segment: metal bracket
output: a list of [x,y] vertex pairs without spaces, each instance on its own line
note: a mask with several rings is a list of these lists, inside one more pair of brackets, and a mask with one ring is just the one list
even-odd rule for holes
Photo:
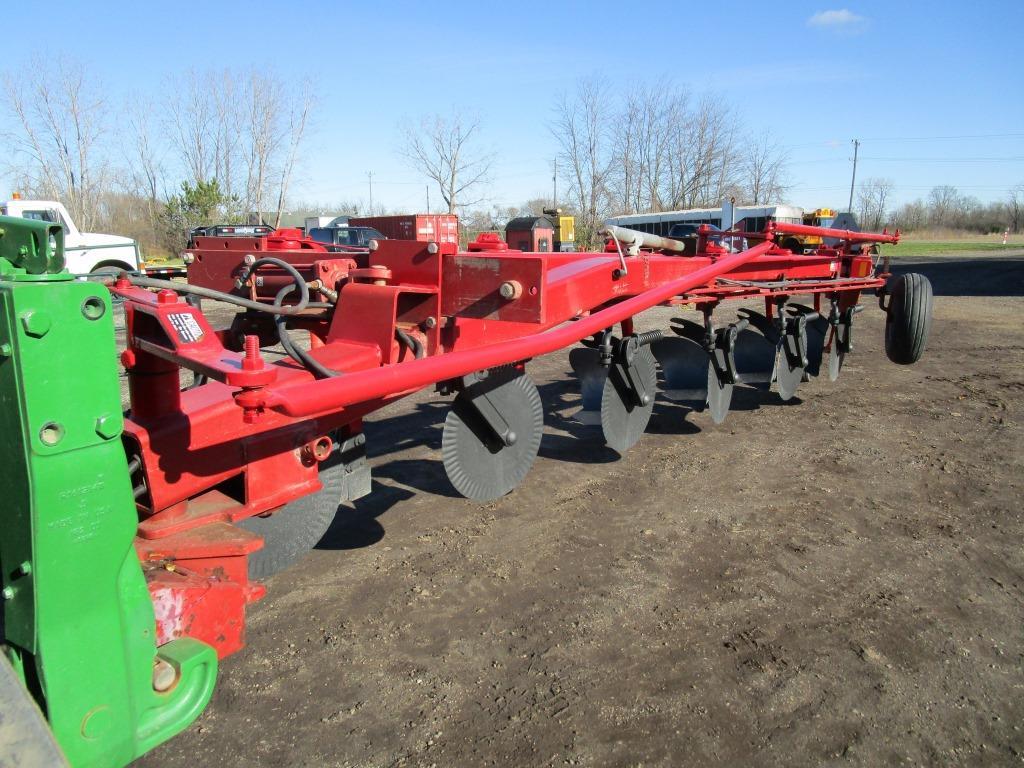
[[737,322],[718,329],[713,330],[712,344],[708,351],[713,366],[720,382],[735,385],[740,381],[735,364],[735,350],[738,334],[747,327],[748,323],[747,319],[742,319]]
[[798,314],[784,318],[784,332],[782,338],[782,348],[792,368],[806,368],[808,362],[807,320],[817,313],[810,314]]
[[339,456],[344,469],[344,474],[341,498],[350,501],[354,501],[367,495],[371,492],[372,482],[371,470],[367,460],[366,445],[366,439],[364,433],[358,433],[340,441]]
[[645,406],[649,404],[653,396],[648,390],[640,376],[634,374],[633,362],[641,348],[661,339],[663,335],[660,329],[630,336],[616,342],[614,352],[611,363],[616,369],[621,381],[625,384],[626,388],[639,406]]
[[488,396],[488,391],[505,382],[505,376],[495,375],[497,371],[484,370],[462,377],[458,386],[460,390],[459,397],[464,398],[464,403],[472,409],[480,418],[498,444],[492,447],[511,446],[516,442],[518,436]]
[[834,341],[837,351],[845,354],[853,351],[852,325],[853,321],[853,316],[863,310],[863,305],[854,305],[842,311],[838,310],[838,303],[833,300],[829,321],[834,329]]

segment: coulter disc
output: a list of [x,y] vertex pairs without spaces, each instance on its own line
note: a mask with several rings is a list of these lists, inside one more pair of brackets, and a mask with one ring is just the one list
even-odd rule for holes
[[[537,389],[529,377],[522,373],[504,374],[492,370],[490,377],[459,393],[445,421],[442,440],[443,463],[452,485],[464,496],[477,501],[487,501],[499,498],[510,492],[522,482],[537,456],[543,431],[543,406]],[[490,401],[491,406],[509,426],[516,439],[510,446],[497,439],[472,402],[474,396],[484,396]]]
[[612,365],[604,384],[601,402],[601,423],[606,443],[615,450],[622,453],[636,443],[646,430],[654,405],[657,384],[656,361],[648,348],[640,348],[636,354],[630,367],[630,377],[642,382],[649,397],[647,404],[639,404],[630,386],[621,373],[619,365]]
[[809,306],[800,304],[790,304],[792,308],[809,317],[806,323],[806,355],[808,363],[805,369],[805,381],[811,376],[816,376],[820,375],[821,364],[823,360],[825,346],[831,326],[826,318]]
[[323,486],[321,490],[290,502],[269,516],[247,518],[236,523],[239,527],[262,536],[264,540],[264,547],[248,556],[249,579],[262,580],[288,567],[316,545],[326,532],[338,512],[345,483],[345,468],[338,451],[334,450],[331,456],[319,465],[319,478]]

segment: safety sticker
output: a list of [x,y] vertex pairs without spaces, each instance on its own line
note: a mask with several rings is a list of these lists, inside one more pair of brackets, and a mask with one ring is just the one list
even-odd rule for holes
[[191,343],[196,342],[202,339],[204,335],[203,331],[193,315],[189,313],[174,313],[168,315],[169,319],[177,334],[181,343]]

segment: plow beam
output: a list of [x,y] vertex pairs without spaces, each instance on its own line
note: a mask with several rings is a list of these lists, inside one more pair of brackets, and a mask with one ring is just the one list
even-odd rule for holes
[[898,244],[900,237],[899,230],[893,233],[870,233],[835,229],[783,222],[771,222],[766,230],[769,235],[787,234],[805,236],[816,236],[826,238],[834,238],[849,243],[879,243]]
[[473,372],[530,359],[574,344],[670,299],[711,281],[765,254],[773,247],[773,243],[765,242],[739,253],[724,256],[698,270],[555,329],[474,349],[434,356],[397,365],[355,372],[341,377],[280,388],[268,387],[265,405],[293,417],[307,417],[360,403],[414,391],[435,383],[464,376]]

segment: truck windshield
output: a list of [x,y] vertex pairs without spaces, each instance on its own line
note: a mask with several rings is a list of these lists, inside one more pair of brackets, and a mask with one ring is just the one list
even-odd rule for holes
[[22,213],[23,218],[40,221],[45,221],[53,223],[58,223],[54,212],[49,210],[27,210]]

